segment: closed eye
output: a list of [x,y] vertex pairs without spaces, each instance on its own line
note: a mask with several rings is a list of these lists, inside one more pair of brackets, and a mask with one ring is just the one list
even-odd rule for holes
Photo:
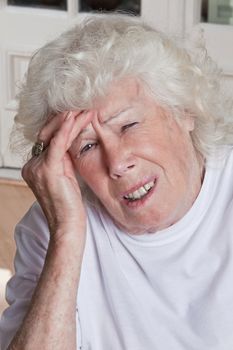
[[121,130],[123,132],[128,129],[136,125],[137,124],[139,123],[137,122],[132,122],[134,123],[127,124],[122,127]]

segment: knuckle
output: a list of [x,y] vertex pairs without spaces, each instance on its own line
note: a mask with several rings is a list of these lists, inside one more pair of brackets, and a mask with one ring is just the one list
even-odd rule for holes
[[42,141],[43,140],[45,139],[46,134],[44,128],[39,132],[38,137],[38,139]]
[[22,169],[21,172],[22,177],[25,181],[27,179],[28,169],[27,168],[27,164],[25,164]]
[[23,167],[21,171],[22,177],[29,186],[30,188],[34,189],[44,182],[44,178],[46,177],[46,172],[44,168],[43,163],[36,164],[32,163],[26,163]]
[[51,147],[55,147],[58,146],[59,142],[59,134],[60,133],[56,132],[55,133],[50,141],[50,145]]
[[21,171],[22,178],[24,179],[26,183],[30,184],[31,182],[32,174],[33,172],[30,164],[28,163],[26,163],[23,167]]
[[38,139],[45,142],[47,139],[48,135],[47,126],[44,126],[40,131],[38,135]]

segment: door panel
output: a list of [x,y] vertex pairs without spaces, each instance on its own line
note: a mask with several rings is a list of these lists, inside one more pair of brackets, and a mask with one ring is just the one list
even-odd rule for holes
[[[14,6],[1,5],[0,12],[0,71],[1,75],[0,84],[0,139],[0,149],[1,153],[0,166],[7,167],[19,167],[22,163],[22,159],[18,156],[12,155],[8,147],[9,133],[13,123],[13,118],[16,112],[17,106],[15,98],[19,87],[28,65],[30,57],[34,51],[48,41],[52,39],[72,24],[75,17],[70,11],[62,11],[37,8],[30,8]],[[72,11],[76,8],[74,3],[71,7]]]

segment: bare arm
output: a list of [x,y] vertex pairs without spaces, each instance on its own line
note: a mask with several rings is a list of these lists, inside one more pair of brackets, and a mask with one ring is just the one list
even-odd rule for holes
[[50,241],[44,266],[37,286],[35,290],[27,313],[17,333],[9,346],[9,350],[63,349],[76,350],[76,301],[83,254],[85,244],[86,224],[86,218],[79,187],[68,151],[74,138],[90,121],[90,116],[86,115],[73,115],[66,121],[64,116],[59,116],[44,127],[40,134],[49,146],[43,154],[37,158],[33,157],[25,166],[23,170],[23,176],[35,194],[47,218],[50,230]]
[[33,297],[27,314],[21,326],[11,344],[9,349],[28,349],[32,350],[41,349],[47,350],[48,349],[76,349],[76,325],[75,318],[77,291],[81,266],[82,252],[82,247],[73,247],[69,244],[56,244],[50,243],[43,271]]

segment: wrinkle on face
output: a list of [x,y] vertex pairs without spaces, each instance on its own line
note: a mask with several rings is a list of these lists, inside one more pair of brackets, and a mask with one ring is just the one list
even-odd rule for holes
[[[165,110],[157,104],[154,100],[138,82],[131,79],[123,81],[112,86],[107,97],[96,102],[95,109],[95,116],[85,132],[78,136],[79,142],[97,141],[97,145],[83,156],[75,159],[75,154],[72,155],[76,169],[83,179],[92,190],[102,203],[115,223],[126,232],[136,234],[161,230],[179,221],[191,207],[200,190],[203,168],[199,161],[199,157],[193,145],[190,133],[194,126],[193,121],[188,116],[179,122]],[[122,199],[122,194],[130,188],[150,178],[157,178],[156,188],[150,200],[138,210],[131,210]],[[112,177],[109,169],[114,165],[113,160],[120,166],[127,164],[125,173],[116,178]],[[138,123],[132,127],[122,132],[122,126],[135,121]]]

